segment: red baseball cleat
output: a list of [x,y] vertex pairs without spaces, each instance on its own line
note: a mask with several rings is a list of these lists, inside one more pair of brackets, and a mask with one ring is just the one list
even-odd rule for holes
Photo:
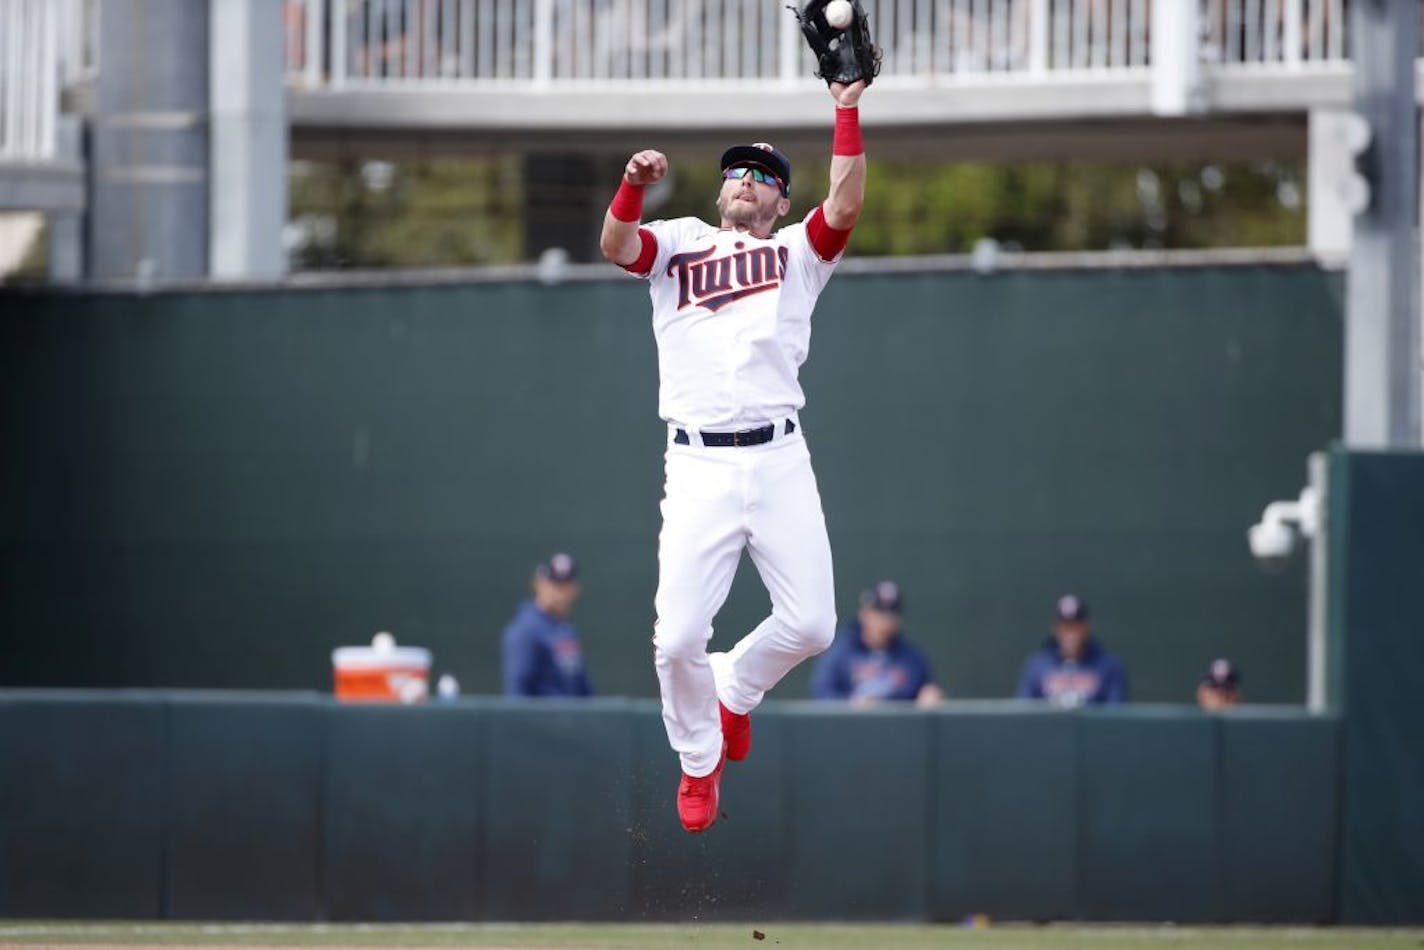
[[749,714],[735,714],[719,702],[719,707],[724,740],[726,744],[726,758],[735,761],[744,760],[749,753],[751,742],[751,723]]
[[700,833],[710,827],[718,817],[720,780],[725,759],[725,755],[711,774],[703,777],[695,777],[683,774],[680,781],[677,796],[677,805],[679,817],[685,829],[691,833]]

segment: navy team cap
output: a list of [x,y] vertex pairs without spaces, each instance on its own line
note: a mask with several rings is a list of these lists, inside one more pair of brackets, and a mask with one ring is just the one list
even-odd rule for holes
[[553,555],[546,561],[540,564],[537,569],[538,576],[548,580],[558,582],[570,582],[578,580],[578,567],[574,558],[569,554],[561,552]]
[[884,612],[896,614],[902,613],[903,603],[900,589],[894,581],[884,580],[877,583],[871,588],[863,592],[860,599],[860,605]]
[[1238,668],[1227,658],[1218,658],[1213,661],[1201,681],[1205,685],[1221,690],[1234,690],[1240,685],[1240,674]]
[[1088,620],[1090,616],[1088,604],[1078,596],[1071,594],[1066,594],[1058,599],[1055,606],[1055,616],[1057,620],[1067,622],[1083,622]]
[[735,145],[727,149],[721,157],[721,171],[736,166],[749,165],[760,166],[777,176],[783,184],[781,191],[782,197],[789,197],[791,185],[791,164],[789,158],[781,151],[768,143],[761,142],[752,144]]

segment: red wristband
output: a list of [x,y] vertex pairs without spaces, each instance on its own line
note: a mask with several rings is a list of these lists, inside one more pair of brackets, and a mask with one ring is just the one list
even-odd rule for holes
[[631,184],[624,178],[609,207],[609,212],[615,219],[627,223],[640,221],[642,211],[645,186]]
[[833,155],[853,156],[862,154],[864,150],[863,141],[858,115],[858,107],[842,108],[837,107],[836,112],[836,119],[833,143]]

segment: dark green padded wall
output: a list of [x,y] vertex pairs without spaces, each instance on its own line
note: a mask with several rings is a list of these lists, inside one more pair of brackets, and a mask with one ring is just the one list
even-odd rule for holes
[[1337,448],[1332,454],[1330,473],[1330,600],[1334,703],[1343,710],[1343,804],[1341,810],[1340,918],[1346,922],[1376,924],[1424,924],[1424,755],[1424,554],[1424,452],[1348,452]]
[[475,709],[370,706],[344,709],[330,719],[321,804],[322,863],[320,872],[325,898],[317,905],[325,914],[338,919],[473,919],[482,916],[487,882],[483,860],[487,823],[486,722]]
[[168,704],[166,772],[165,915],[183,919],[215,918],[241,906],[244,917],[263,920],[303,920],[319,902],[321,840],[320,813],[327,722],[321,702],[314,696],[304,701],[285,697],[277,703],[262,693],[224,695]]
[[1079,806],[1077,775],[1078,748],[1076,718],[1042,708],[1034,715],[987,710],[937,719],[935,744],[931,752],[933,776],[930,906],[935,916],[954,920],[977,913],[1042,921],[1071,918],[1075,913],[1075,870],[1078,854],[1077,814]]
[[[649,653],[664,432],[656,419],[656,368],[645,289],[632,279],[545,286],[518,283],[148,296],[0,293],[0,433],[8,447],[0,473],[0,628],[6,640],[0,685],[329,688],[329,649],[389,628],[403,642],[423,644],[473,692],[498,690],[498,636],[540,556],[565,546],[583,559],[586,594],[576,610],[598,688],[611,694],[656,695]],[[1022,658],[1045,636],[1052,599],[1071,588],[1094,603],[1100,635],[1128,661],[1136,699],[1186,701],[1210,657],[1226,651],[1243,666],[1251,700],[1303,699],[1304,580],[1301,564],[1276,577],[1257,572],[1243,536],[1266,502],[1298,491],[1307,454],[1339,433],[1340,280],[1309,266],[1163,270],[840,275],[818,305],[803,415],[827,509],[843,617],[869,581],[892,575],[907,589],[908,633],[923,644],[952,696],[994,698],[1012,690]],[[713,642],[724,643],[759,620],[768,603],[752,568],[744,563]],[[778,691],[782,698],[806,695],[804,668]]]
[[1335,280],[1312,269],[1248,268],[1157,271],[1060,272],[993,276],[921,275],[845,280],[823,299],[806,378],[813,447],[828,511],[843,610],[852,610],[854,589],[883,574],[905,579],[909,632],[932,645],[937,669],[953,695],[998,696],[1012,691],[1023,657],[1047,635],[1052,603],[1064,590],[1078,590],[1096,609],[1098,632],[1130,667],[1134,699],[1192,702],[1195,681],[1214,654],[1229,654],[1243,667],[1249,699],[1303,702],[1305,581],[1302,562],[1280,576],[1263,576],[1254,566],[1243,537],[1268,500],[1295,495],[1305,480],[1305,457],[1338,433],[1341,312]]
[[[1109,709],[1080,734],[1076,793],[1079,807],[1077,903],[1087,918],[1099,918],[1126,907],[1130,919],[1204,922],[1220,918],[1219,893],[1213,882],[1219,867],[1214,792],[1216,721],[1210,717],[1184,718],[1179,712],[1159,711],[1155,715]],[[1174,816],[1170,823],[1160,820],[1163,812]]]
[[165,711],[161,699],[151,694],[39,695],[0,697],[0,915],[21,917],[142,918],[163,916],[167,910],[164,892],[165,860]]
[[[1340,738],[1336,724],[1322,718],[1304,722],[1294,710],[1252,710],[1249,716],[1222,716],[1216,777],[1220,816],[1217,854],[1224,919],[1325,922],[1339,918],[1334,892],[1339,859],[1338,828],[1332,825],[1318,826],[1309,816],[1338,815],[1341,801]],[[1273,777],[1269,783],[1259,781],[1263,767]],[[1290,888],[1275,888],[1276,881],[1291,881]]]
[[706,835],[688,836],[677,823],[674,798],[679,773],[652,700],[543,702],[478,699],[420,707],[348,706],[307,696],[80,692],[62,697],[0,692],[0,917],[351,920],[617,920],[958,919],[977,912],[1012,920],[1331,921],[1334,915],[1339,720],[1292,710],[1241,709],[1215,716],[1188,707],[1053,711],[1005,702],[956,704],[928,713],[904,705],[866,712],[809,702],[769,704],[757,714],[752,756],[726,766],[719,822]]

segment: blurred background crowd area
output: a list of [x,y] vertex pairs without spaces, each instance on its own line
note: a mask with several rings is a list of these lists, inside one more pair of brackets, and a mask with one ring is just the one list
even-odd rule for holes
[[[0,25],[14,55],[0,56],[0,184],[0,280],[269,275],[275,272],[511,265],[560,251],[573,261],[596,260],[592,236],[623,159],[639,147],[668,150],[674,174],[648,201],[649,217],[712,216],[720,148],[741,139],[775,141],[797,165],[792,220],[804,214],[824,192],[830,120],[790,12],[765,0],[284,0],[260,4],[159,4],[131,10],[129,0],[5,0]],[[1338,201],[1341,146],[1330,123],[1348,102],[1351,44],[1348,0],[1214,0],[1158,6],[1143,0],[866,0],[886,66],[865,106],[870,175],[867,205],[850,247],[855,257],[967,254],[979,249],[1042,252],[1303,247],[1336,260],[1349,239]],[[281,258],[263,265],[220,263],[219,232],[276,249],[271,236],[249,237],[279,217]],[[205,229],[214,248],[206,262],[190,238]]]

